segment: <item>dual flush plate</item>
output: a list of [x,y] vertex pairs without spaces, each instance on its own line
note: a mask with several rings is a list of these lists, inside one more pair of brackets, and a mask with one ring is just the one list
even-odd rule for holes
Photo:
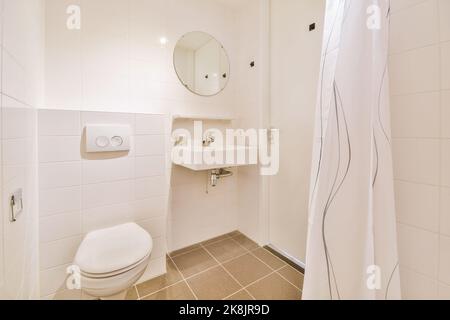
[[131,135],[131,127],[127,125],[88,125],[86,128],[86,151],[89,153],[114,152],[122,152],[130,150],[131,142],[130,143]]

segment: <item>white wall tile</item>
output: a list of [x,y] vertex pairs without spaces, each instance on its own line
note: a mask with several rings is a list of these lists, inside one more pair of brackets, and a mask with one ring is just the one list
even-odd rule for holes
[[32,136],[32,125],[30,117],[30,108],[20,103],[13,100],[2,95],[3,105],[2,109],[3,114],[2,119],[2,133],[3,139],[13,139],[26,138]]
[[446,0],[439,0],[438,5],[440,17],[440,31],[441,41],[450,41],[450,2]]
[[393,143],[395,178],[401,180],[435,185],[439,185],[439,163],[440,165],[439,152],[440,144],[439,140],[423,139],[395,139]]
[[81,185],[81,162],[68,162],[66,163],[51,163],[41,164],[39,167],[39,185],[41,190],[58,188],[67,187],[77,186]]
[[400,258],[400,264],[407,267],[412,270],[430,277],[432,278],[436,278],[438,272],[439,250],[439,235],[437,234],[401,224],[399,224],[398,229],[399,248]]
[[440,281],[448,285],[450,285],[450,237],[441,236],[440,239],[440,257],[439,262],[440,260],[439,273],[439,281]]
[[164,135],[166,132],[166,127],[167,117],[162,115],[154,115],[136,114],[136,135]]
[[440,192],[439,187],[424,185],[398,181],[395,184],[396,206],[397,216],[398,220],[402,223],[415,226],[421,228],[434,232],[439,232],[439,204]]
[[134,132],[135,122],[134,115],[132,114],[121,113],[99,112],[82,112],[81,118],[82,130],[87,126],[85,125],[111,124],[124,125],[128,125],[132,128],[132,132]]
[[151,258],[152,260],[166,257],[167,250],[166,239],[165,237],[160,237],[156,238],[153,238],[153,247],[151,255]]
[[160,155],[158,156],[164,155],[166,149],[165,144],[166,140],[164,135],[139,135],[135,137],[135,148],[136,156],[153,156]]
[[102,160],[89,160],[83,161],[83,184],[95,184],[99,183],[133,179],[134,177],[134,159],[126,157],[127,158],[122,158]]
[[159,196],[133,202],[133,210],[134,220],[136,221],[159,217],[166,215],[169,200],[168,196]]
[[163,196],[168,194],[168,187],[166,179],[163,175],[158,177],[153,177],[141,179],[136,179],[135,184],[135,200],[141,200],[157,196]]
[[129,72],[128,49],[129,39],[128,35],[129,15],[129,1],[113,0],[83,1],[83,23],[82,54],[83,72],[82,76],[83,94],[83,104],[85,109],[105,111],[118,111],[125,110],[128,106]]
[[437,45],[433,46],[417,49],[399,54],[392,55],[390,59],[390,72],[391,94],[395,95],[434,91],[438,91],[440,89],[439,85],[440,65],[439,67],[440,47]]
[[[424,1],[416,5],[392,14],[391,18],[390,47],[392,53],[399,52],[434,44],[439,41],[439,14],[437,4],[437,0],[431,0],[429,1]],[[421,23],[416,22],[421,21]]]
[[17,139],[13,140],[4,140],[1,144],[3,148],[3,163],[5,166],[18,165],[24,165],[31,160],[28,156],[29,152],[29,139]]
[[89,185],[83,185],[82,194],[82,205],[83,209],[87,209],[129,202],[132,201],[133,191],[133,185],[132,181],[120,181],[118,182],[113,182]]
[[440,300],[450,300],[450,286],[449,286],[445,284],[439,283],[438,288],[438,295]]
[[396,182],[397,215],[400,222],[408,225],[399,225],[399,248],[401,260],[401,275],[403,296],[407,299],[434,299],[448,295],[447,287],[439,279],[447,280],[446,265],[448,261],[445,246],[448,241],[443,235],[450,235],[450,193],[446,187],[450,185],[450,146],[447,140],[450,136],[450,110],[447,94],[441,90],[450,87],[450,55],[449,36],[449,27],[450,2],[445,0],[392,0],[391,51],[390,68],[393,135],[395,139],[393,144],[394,154],[395,178],[402,180]]
[[81,244],[83,237],[81,236],[76,236],[76,237],[59,240],[52,242],[45,243],[40,245],[40,250],[41,270],[43,270],[57,266],[73,263],[73,260],[80,244]]
[[448,90],[450,90],[450,41],[442,44],[441,49],[441,57],[442,61],[441,72],[441,89]]
[[81,120],[81,113],[78,111],[50,110],[39,110],[38,126],[39,136],[81,136],[82,133],[80,124]]
[[125,204],[114,205],[105,207],[101,207],[85,210],[83,212],[83,232],[86,233],[97,230],[111,227],[126,223],[133,221],[133,216],[132,205],[129,203],[123,203]]
[[24,67],[7,51],[3,49],[2,52],[3,57],[2,58],[3,63],[2,66],[2,92],[7,95],[21,102],[26,102],[26,73]]
[[[80,5],[82,0],[46,0],[46,49],[46,74],[45,72],[46,107],[51,108],[76,109],[82,106],[82,69],[81,49],[81,30],[71,30],[66,27],[68,15],[64,14],[70,5]],[[52,33],[47,31],[52,29]]]
[[441,188],[440,199],[440,231],[443,235],[450,236],[450,188]]
[[167,221],[165,217],[159,217],[161,218],[150,219],[138,222],[140,226],[149,232],[153,238],[157,238],[166,235],[167,223]]
[[82,220],[80,212],[74,212],[72,213],[60,214],[48,217],[40,218],[40,242],[45,243],[71,237],[77,236],[82,234]]
[[442,134],[441,133],[442,138],[445,138],[450,139],[450,91],[442,91],[441,96],[442,114],[441,118]]
[[81,160],[81,137],[77,136],[45,136],[39,138],[38,146],[39,154],[39,163],[58,162],[66,162],[77,161]]
[[420,274],[411,270],[405,268],[401,268],[401,276],[402,298],[406,300],[432,300],[437,299],[438,291],[437,285],[438,287],[437,281],[433,279]]
[[393,12],[396,12],[403,9],[406,9],[413,6],[425,1],[426,0],[392,0],[391,3],[391,7]]
[[167,11],[167,7],[164,2],[159,0],[154,1],[130,0],[130,56],[135,59],[144,60],[153,62],[157,65],[155,69],[158,70],[164,60],[162,53],[160,58],[156,57],[156,54],[165,50],[161,48],[159,40],[163,35],[167,35],[168,28],[166,26],[169,14]]
[[149,157],[135,157],[135,174],[136,178],[141,178],[157,176],[163,176],[165,173],[165,168],[166,160],[164,156],[153,156]]
[[76,186],[78,187],[74,187],[55,189],[41,190],[39,203],[40,209],[40,216],[43,217],[60,213],[73,212],[81,210],[81,186]]
[[60,266],[42,271],[40,272],[41,288],[41,296],[47,296],[53,294],[59,291],[63,291],[67,289],[66,286],[67,273],[66,272],[67,268],[71,265],[67,264],[69,265]]
[[146,58],[147,60],[138,60],[130,59],[130,89],[129,98],[130,108],[142,112],[144,112],[150,108],[156,111],[160,108],[156,105],[160,103],[162,97],[161,90],[161,74],[162,64],[157,62],[162,59],[162,55],[166,52],[160,48],[152,48],[151,52]]
[[397,96],[391,97],[392,123],[392,136],[395,138],[440,138],[440,133],[439,131],[441,118],[440,111],[440,96],[438,92],[426,93]]
[[450,187],[450,140],[442,140],[441,145],[441,151],[442,161],[441,159],[442,166],[441,179],[441,183],[443,186]]

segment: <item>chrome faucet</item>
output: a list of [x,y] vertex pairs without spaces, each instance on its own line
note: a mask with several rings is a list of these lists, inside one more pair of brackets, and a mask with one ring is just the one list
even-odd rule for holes
[[208,132],[204,140],[203,141],[203,147],[208,147],[215,142],[215,138],[211,132],[209,134]]

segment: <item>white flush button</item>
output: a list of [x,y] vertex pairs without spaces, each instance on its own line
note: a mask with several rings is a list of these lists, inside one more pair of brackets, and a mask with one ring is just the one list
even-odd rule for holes
[[123,125],[115,124],[107,125],[103,124],[101,125],[90,124],[86,126],[86,152],[90,153],[107,152],[117,152],[130,151],[131,147],[131,127],[128,125]]
[[96,139],[96,145],[101,148],[104,148],[109,146],[110,142],[108,138],[104,136],[101,136]]
[[117,147],[121,146],[123,143],[123,138],[119,136],[115,136],[111,138],[111,142],[112,146]]

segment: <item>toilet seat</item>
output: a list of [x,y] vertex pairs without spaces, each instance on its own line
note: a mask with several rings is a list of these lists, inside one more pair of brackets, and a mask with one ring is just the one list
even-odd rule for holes
[[81,270],[81,275],[85,277],[95,279],[93,278],[99,279],[108,278],[120,275],[129,271],[137,267],[141,264],[148,260],[150,257],[150,253],[140,261],[133,265],[127,268],[122,269],[114,272],[103,274],[93,274],[85,272]]
[[114,296],[120,293],[124,293],[138,281],[144,273],[146,269],[150,259],[148,258],[139,265],[132,269],[128,271],[114,276],[101,278],[94,278],[83,276],[83,274],[81,278],[82,290],[88,294],[95,297],[104,298]]
[[75,258],[75,264],[79,267],[83,274],[94,276],[101,276],[114,275],[128,270],[142,261],[151,253],[153,246],[153,242],[151,236],[143,229],[133,222],[122,225],[89,233],[85,238],[79,248]]

